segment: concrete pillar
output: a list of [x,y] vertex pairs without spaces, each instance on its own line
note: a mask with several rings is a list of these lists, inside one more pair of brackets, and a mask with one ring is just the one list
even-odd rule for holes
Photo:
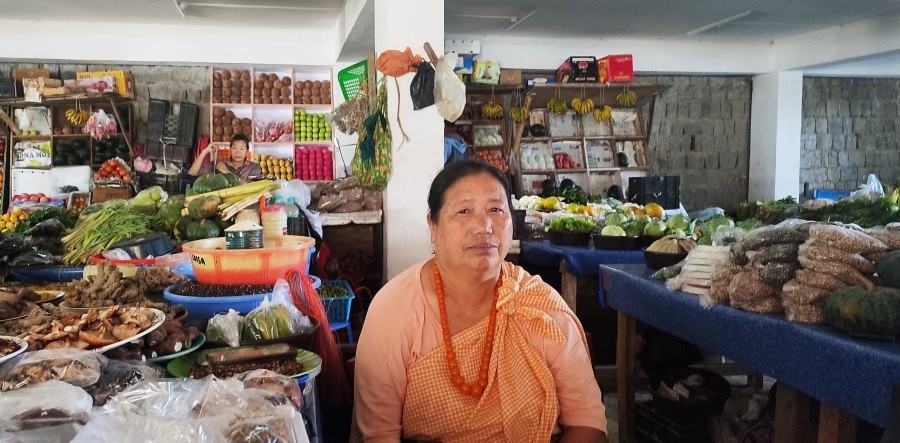
[[[430,253],[430,237],[426,223],[428,190],[432,179],[443,166],[443,119],[438,115],[435,106],[414,112],[409,94],[409,87],[414,74],[407,74],[399,78],[399,95],[393,78],[387,78],[388,106],[394,145],[393,162],[393,174],[384,193],[384,242],[386,279],[392,278],[413,264],[428,257]],[[444,30],[444,0],[375,0],[374,27],[376,56],[386,49],[404,50],[408,46],[416,53],[426,57],[423,47],[424,42],[429,41],[437,54],[443,54]],[[400,103],[399,116],[410,139],[398,150],[403,139],[397,120],[398,98]]]
[[757,75],[753,79],[751,114],[749,178],[748,200],[768,200],[784,198],[789,195],[798,198],[800,193],[799,184],[800,167],[803,73],[794,71],[784,71]]

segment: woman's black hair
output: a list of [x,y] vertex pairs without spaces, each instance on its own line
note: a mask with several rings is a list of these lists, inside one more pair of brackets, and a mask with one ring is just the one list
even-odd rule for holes
[[233,135],[230,141],[230,145],[228,146],[232,146],[236,141],[241,141],[245,142],[249,150],[250,142],[249,138],[246,135],[242,134],[236,134],[234,135]]
[[486,174],[492,177],[502,185],[506,194],[508,204],[511,210],[510,191],[510,187],[505,175],[500,171],[494,167],[484,162],[477,160],[462,160],[452,162],[445,166],[437,175],[434,179],[431,185],[428,197],[429,216],[432,222],[438,223],[438,215],[445,202],[445,195],[447,190],[454,184],[461,179],[470,176],[481,174]]

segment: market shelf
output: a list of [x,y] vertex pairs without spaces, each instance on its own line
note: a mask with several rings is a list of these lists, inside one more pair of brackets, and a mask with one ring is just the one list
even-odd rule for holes
[[543,170],[521,170],[521,174],[531,175],[535,175],[552,174],[558,172],[556,169],[547,169]]
[[[262,105],[257,105],[250,103],[212,103],[211,106],[216,107],[243,107],[260,106]],[[285,106],[283,105],[277,105],[280,106]]]
[[521,140],[522,143],[535,142],[545,142],[550,141],[551,137],[522,137]]
[[473,144],[472,147],[476,149],[480,149],[497,150],[502,149],[506,146],[504,144],[490,145],[483,145]]
[[306,104],[294,103],[292,106],[295,108],[311,110],[328,111],[332,111],[332,104]]
[[583,173],[587,171],[587,169],[583,168],[572,168],[570,169],[556,169],[555,172],[559,174],[574,173]]

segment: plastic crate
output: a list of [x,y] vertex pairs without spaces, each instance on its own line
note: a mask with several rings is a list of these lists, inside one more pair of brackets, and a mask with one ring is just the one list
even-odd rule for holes
[[349,321],[350,309],[352,302],[355,297],[355,293],[347,280],[327,280],[322,282],[322,285],[338,286],[343,287],[347,290],[348,294],[347,298],[322,298],[323,303],[327,314],[329,323],[343,323]]
[[137,173],[138,183],[139,189],[143,190],[155,186],[159,186],[168,193],[173,194],[183,194],[185,190],[185,186],[180,175],[166,175],[150,173]]
[[346,101],[355,96],[359,89],[361,82],[366,80],[368,73],[368,65],[367,60],[363,60],[338,72],[337,78],[344,98]]
[[630,177],[628,181],[628,189],[629,201],[637,204],[644,205],[653,202],[660,204],[665,209],[678,209],[680,201],[680,176],[652,176],[650,177]]
[[146,135],[146,140],[157,142],[164,136],[165,118],[169,111],[169,105],[168,101],[155,99],[150,99],[148,106],[148,113]]

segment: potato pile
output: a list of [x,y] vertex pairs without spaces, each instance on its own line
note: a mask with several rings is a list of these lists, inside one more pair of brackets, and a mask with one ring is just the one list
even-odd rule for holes
[[253,131],[252,120],[246,117],[242,118],[236,116],[233,111],[219,107],[213,107],[213,125],[212,142],[230,142],[232,135],[242,134],[252,138]]
[[297,80],[294,90],[294,104],[331,104],[331,82],[327,80],[323,81],[317,80],[304,80],[306,81]]
[[272,73],[260,73],[255,83],[253,91],[254,99],[254,103],[259,104],[291,104],[291,86],[292,82],[291,78],[287,76],[279,78],[278,74]]
[[218,71],[213,73],[212,103],[250,104],[252,79],[248,70],[240,70],[239,69]]

